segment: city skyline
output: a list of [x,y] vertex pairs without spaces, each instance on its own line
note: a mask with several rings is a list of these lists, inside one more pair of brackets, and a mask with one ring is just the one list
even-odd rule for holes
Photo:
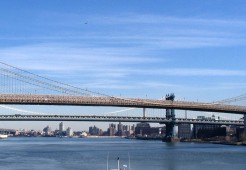
[[138,169],[145,170],[207,169],[211,170],[226,169],[244,170],[246,166],[246,47],[246,0],[153,0],[6,0],[0,0],[0,144],[1,148],[0,159],[0,169],[62,169],[78,169],[89,170],[93,169],[124,170]]
[[[2,28],[0,32],[0,49],[1,61],[45,77],[86,89],[114,96],[142,98],[152,98],[159,99],[169,93],[175,93],[176,100],[203,101],[211,102],[239,95],[245,93],[246,72],[245,67],[246,60],[244,56],[245,48],[245,33],[246,27],[244,7],[245,2],[240,0],[232,2],[215,1],[198,2],[194,0],[169,2],[159,1],[154,2],[144,1],[132,1],[127,4],[120,1],[76,1],[71,2],[66,0],[52,1],[47,6],[47,1],[34,2],[30,1],[20,2],[15,0],[11,2],[4,1],[0,3],[0,24]],[[84,113],[105,113],[120,110],[119,108],[105,108],[40,106],[14,106],[20,109],[28,109],[39,112],[77,114]],[[0,127],[27,127],[42,128],[47,122],[30,123],[22,122],[1,122]],[[79,129],[81,125],[89,126],[94,122],[67,122]],[[97,123],[105,127],[108,123]],[[50,124],[55,127],[56,122]]]

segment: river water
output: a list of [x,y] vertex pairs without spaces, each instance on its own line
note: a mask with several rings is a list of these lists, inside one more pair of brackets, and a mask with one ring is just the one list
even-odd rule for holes
[[106,170],[108,161],[108,169],[117,169],[117,159],[119,156],[121,169],[123,169],[123,165],[127,165],[126,169],[137,170],[209,170],[232,170],[246,170],[246,146],[233,146],[210,144],[178,143],[172,145],[164,143],[160,141],[149,141],[122,139],[108,139],[86,138],[45,138],[39,137],[35,138],[29,137],[24,138],[18,137],[12,137],[5,140],[0,140],[0,146],[1,150],[0,155],[0,169],[7,170],[34,170],[52,170],[56,169],[63,170],[69,169],[70,170]]

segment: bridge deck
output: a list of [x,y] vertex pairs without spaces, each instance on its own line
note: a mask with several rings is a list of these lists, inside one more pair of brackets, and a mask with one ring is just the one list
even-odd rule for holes
[[37,105],[65,105],[88,106],[108,106],[125,107],[148,108],[172,109],[185,110],[201,111],[218,112],[228,113],[241,114],[246,114],[246,106],[227,105],[215,103],[209,103],[191,102],[177,101],[159,100],[126,98],[108,97],[99,97],[77,96],[71,96],[49,95],[27,95],[5,94],[0,94],[0,104],[14,104]]
[[234,125],[243,126],[244,124],[243,120],[236,120],[238,121],[232,120],[216,120],[196,119],[191,119],[177,118],[174,120],[164,118],[156,117],[137,117],[117,116],[91,116],[71,115],[25,115],[17,114],[15,115],[0,115],[0,121],[96,121],[117,122],[140,122],[159,123],[163,124],[166,123],[170,123],[171,121],[175,121],[175,123],[180,124],[180,123],[195,124],[208,124],[229,125]]

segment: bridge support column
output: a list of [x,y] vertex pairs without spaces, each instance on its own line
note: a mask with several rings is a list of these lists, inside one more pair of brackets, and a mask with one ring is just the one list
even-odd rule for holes
[[[175,128],[175,110],[173,109],[166,109],[166,118],[170,120],[171,118],[171,122],[166,124],[166,134],[164,138],[163,137],[163,142],[174,142],[179,140],[176,138],[175,137],[174,126]],[[169,100],[174,101],[175,95],[173,94],[168,95],[170,94],[166,95],[166,100]]]
[[147,117],[146,116],[146,108],[143,108],[143,118]]

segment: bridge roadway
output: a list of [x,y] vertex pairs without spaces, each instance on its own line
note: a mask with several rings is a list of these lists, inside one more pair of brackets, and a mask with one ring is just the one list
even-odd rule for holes
[[124,107],[147,108],[171,109],[186,110],[198,111],[219,112],[227,113],[242,114],[246,114],[246,106],[227,105],[216,103],[205,103],[197,102],[175,101],[164,100],[142,99],[128,98],[106,97],[102,97],[80,96],[73,96],[51,95],[38,95],[4,94],[0,94],[0,104],[11,104],[34,105],[64,105],[87,106],[107,106]]
[[[143,122],[154,123],[158,123],[162,124],[169,123],[173,120],[170,119],[163,118],[157,117],[139,117],[119,116],[97,116],[93,115],[89,116],[75,115],[28,115],[16,114],[14,115],[0,115],[0,121],[94,121],[115,122]],[[219,120],[199,119],[194,119],[176,118],[174,121],[178,124],[182,123],[195,124],[207,124],[228,125],[233,125],[244,126],[244,121],[240,120]]]

